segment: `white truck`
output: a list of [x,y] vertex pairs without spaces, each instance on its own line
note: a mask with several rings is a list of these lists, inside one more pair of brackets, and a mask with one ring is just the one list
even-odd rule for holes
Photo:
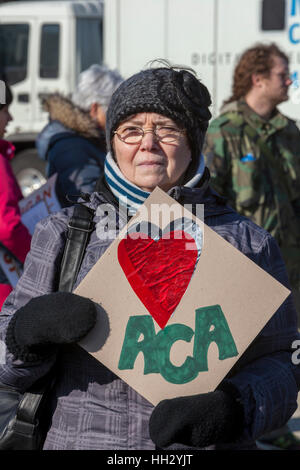
[[0,80],[3,76],[12,87],[14,98],[11,110],[13,120],[9,125],[7,139],[13,142],[16,147],[16,156],[12,161],[12,165],[24,195],[26,196],[45,182],[45,162],[38,157],[35,147],[35,139],[38,133],[47,122],[47,115],[42,109],[41,102],[43,97],[56,91],[69,95],[75,87],[76,79],[79,73],[94,63],[101,63],[103,59],[103,42],[102,35],[103,13],[103,4],[99,1],[95,2],[49,1],[21,2],[16,1],[0,5]]
[[14,169],[25,195],[44,182],[44,162],[37,157],[34,144],[35,137],[47,121],[47,114],[41,109],[41,99],[46,95],[55,91],[68,95],[74,88],[79,73],[93,63],[104,63],[112,68],[117,68],[125,78],[144,67],[150,61],[157,58],[167,59],[172,63],[192,67],[208,87],[212,95],[213,103],[212,109],[213,115],[217,114],[224,99],[230,95],[233,70],[237,59],[243,50],[258,41],[268,42],[275,41],[289,56],[293,84],[290,90],[290,100],[281,106],[282,111],[300,122],[300,47],[300,0],[114,0],[82,1],[64,0],[58,1],[10,2],[0,6],[0,78],[2,73],[13,87],[14,101],[11,110],[15,120],[8,126],[9,133],[8,138],[16,145],[17,153],[14,163]]

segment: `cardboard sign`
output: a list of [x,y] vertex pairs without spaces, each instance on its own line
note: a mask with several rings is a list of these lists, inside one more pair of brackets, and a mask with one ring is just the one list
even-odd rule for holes
[[74,292],[89,298],[99,304],[97,325],[79,344],[154,405],[163,399],[208,392],[214,390],[289,294],[289,290],[253,262],[157,187],[149,197],[136,215],[122,231]]
[[[61,207],[55,193],[55,185],[57,174],[54,174],[44,185],[19,202],[22,223],[26,226],[30,234],[33,234],[35,227],[38,222],[52,213],[59,211]],[[22,273],[22,270],[19,263],[11,256],[5,248],[0,247],[0,266],[4,272],[10,284],[14,289]]]
[[57,174],[55,174],[49,178],[45,184],[25,198],[20,201],[19,204],[23,224],[28,228],[30,234],[33,234],[35,228],[35,224],[52,213],[59,211],[61,207],[56,196],[55,189],[55,185],[57,177]]
[[22,271],[20,264],[7,252],[4,248],[0,247],[0,265],[10,284],[13,288],[15,287],[21,275]]

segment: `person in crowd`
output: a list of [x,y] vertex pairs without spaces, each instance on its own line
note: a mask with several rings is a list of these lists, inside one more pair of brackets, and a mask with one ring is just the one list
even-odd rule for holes
[[96,181],[102,173],[106,153],[105,136],[105,129],[106,111],[112,94],[122,81],[121,75],[115,70],[111,70],[103,65],[94,64],[79,75],[78,84],[70,100],[58,93],[50,95],[44,102],[44,108],[49,112],[49,122],[37,137],[36,146],[40,157],[47,160],[47,176],[49,177],[56,173],[57,177],[56,190],[62,208],[73,204],[81,193],[89,193],[93,191]]
[[271,233],[279,244],[283,258],[286,264],[300,322],[300,132],[295,122],[287,117],[278,110],[277,106],[288,99],[288,89],[292,83],[289,70],[289,60],[286,54],[275,45],[258,44],[244,51],[235,69],[232,95],[225,103],[218,117],[211,122],[206,137],[204,152],[211,175],[211,184],[220,194],[228,198],[229,204],[242,214],[248,217]]
[[[228,199],[228,203],[240,213],[248,217],[271,233],[279,244],[287,269],[298,315],[298,326],[300,326],[300,132],[295,122],[287,117],[278,110],[277,106],[288,99],[288,90],[292,82],[290,77],[288,56],[274,44],[266,45],[260,43],[244,51],[236,66],[234,74],[232,95],[225,103],[218,117],[211,122],[206,135],[204,150],[207,164],[210,170],[212,187]],[[264,445],[278,446],[285,449],[292,447],[300,449],[300,443],[287,427],[264,438]]]
[[13,258],[17,264],[15,266],[18,270],[22,265],[30,248],[31,237],[26,227],[22,223],[18,202],[23,198],[20,188],[12,170],[10,162],[14,156],[15,148],[11,143],[3,139],[7,125],[12,119],[9,109],[13,99],[12,93],[8,84],[5,84],[5,103],[0,104],[0,254],[1,258],[0,269],[0,308],[8,295],[12,290],[12,286],[10,280],[7,276],[3,264],[7,258]]
[[[300,381],[300,370],[291,359],[293,341],[298,338],[296,311],[290,294],[215,391],[202,394],[165,400],[154,406],[76,343],[92,329],[96,321],[96,304],[91,300],[70,292],[57,292],[61,261],[69,219],[75,208],[69,207],[39,222],[34,233],[31,250],[26,260],[23,274],[14,291],[6,300],[0,316],[0,337],[3,345],[0,366],[0,382],[25,391],[56,363],[57,378],[47,407],[51,412],[51,424],[44,443],[43,449],[85,449],[138,450],[142,449],[255,448],[255,439],[262,434],[280,426],[295,412]],[[135,74],[122,83],[114,93],[107,112],[106,129],[107,154],[104,171],[88,201],[82,199],[81,203],[96,211],[94,218],[95,228],[91,235],[75,284],[75,289],[103,254],[113,240],[96,230],[108,216],[97,209],[101,204],[111,204],[117,213],[120,229],[127,221],[123,210],[126,195],[128,220],[157,186],[182,204],[204,204],[204,223],[284,285],[289,286],[285,268],[277,243],[270,234],[226,205],[226,201],[209,187],[209,170],[205,168],[202,147],[209,120],[211,100],[207,87],[190,70],[161,63]]]

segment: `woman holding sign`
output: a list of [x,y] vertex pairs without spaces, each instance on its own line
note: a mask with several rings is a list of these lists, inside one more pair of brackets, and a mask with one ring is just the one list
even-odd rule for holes
[[[5,304],[1,316],[1,337],[6,346],[5,363],[0,364],[0,382],[26,390],[56,363],[57,379],[49,405],[52,418],[43,449],[102,449],[125,450],[167,448],[242,448],[251,447],[258,436],[285,423],[295,411],[300,378],[299,369],[291,360],[293,342],[298,338],[296,312],[289,296],[215,391],[165,400],[155,407],[109,369],[75,344],[90,332],[96,323],[96,306],[92,301],[76,294],[57,292],[60,270],[68,223],[74,209],[67,208],[39,223],[36,228],[30,253],[26,261],[23,275],[13,294]],[[205,204],[205,223],[232,245],[283,284],[288,283],[285,269],[277,245],[269,234],[228,207],[225,200],[209,188],[209,171],[205,167],[201,151],[205,134],[211,115],[209,109],[211,102],[207,88],[188,70],[164,65],[138,73],[122,83],[113,96],[107,114],[107,145],[109,152],[106,158],[105,175],[88,201],[81,201],[95,212],[95,224],[74,287],[79,285],[113,241],[102,228],[110,225],[108,206],[115,211],[116,231],[130,219],[158,186],[181,204]],[[157,373],[156,364],[148,362],[148,374]],[[125,353],[120,362],[124,370],[130,357]],[[108,329],[100,317],[96,328]],[[156,354],[155,347],[144,351],[145,361],[147,354]],[[146,324],[154,324],[151,316],[144,316]],[[130,337],[134,344],[138,344],[139,335]],[[118,285],[114,285],[114,295],[118,297]],[[233,342],[230,354],[236,354]],[[172,278],[172,289],[178,283]],[[131,288],[137,288],[138,278]]]
[[0,104],[0,309],[8,294],[11,292],[14,285],[14,280],[18,279],[21,266],[29,250],[30,246],[31,237],[27,229],[22,223],[18,203],[23,197],[21,191],[11,168],[10,161],[14,156],[14,147],[10,142],[3,140],[7,125],[12,118],[9,111],[9,107],[12,101],[12,95],[9,87],[5,85],[6,95],[5,104]]

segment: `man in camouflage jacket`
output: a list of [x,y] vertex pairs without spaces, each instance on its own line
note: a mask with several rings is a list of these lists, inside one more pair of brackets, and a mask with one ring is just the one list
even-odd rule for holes
[[291,285],[299,315],[300,305],[300,132],[295,122],[279,112],[276,106],[287,99],[287,90],[291,82],[288,72],[288,59],[275,45],[267,46],[258,45],[245,52],[236,68],[233,87],[233,95],[222,108],[220,116],[211,123],[207,133],[204,151],[207,165],[211,170],[212,185],[220,194],[227,197],[230,205],[243,215],[247,216],[272,234],[279,244],[288,270]]

